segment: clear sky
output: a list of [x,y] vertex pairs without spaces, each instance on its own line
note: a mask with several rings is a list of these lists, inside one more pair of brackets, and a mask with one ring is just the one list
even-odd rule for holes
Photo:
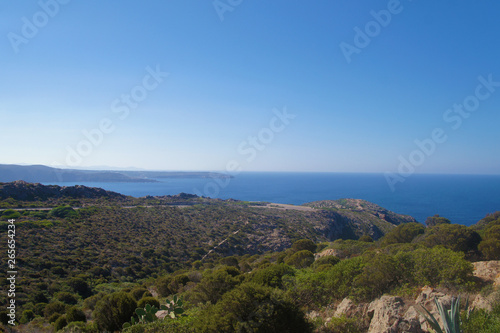
[[0,9],[0,106],[1,132],[0,163],[60,165],[70,167],[108,166],[163,170],[224,170],[238,167],[245,171],[400,172],[408,168],[417,173],[500,173],[500,26],[498,22],[500,3],[493,1],[444,1],[403,0],[360,1],[236,0],[204,1],[199,0],[111,1],[26,0],[4,2]]

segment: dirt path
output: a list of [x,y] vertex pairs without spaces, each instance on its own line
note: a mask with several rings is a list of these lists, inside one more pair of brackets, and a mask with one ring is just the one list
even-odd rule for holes
[[287,204],[270,203],[264,206],[251,206],[249,207],[256,208],[260,208],[275,209],[288,210],[307,211],[315,211],[315,209],[311,207],[305,206],[299,206]]

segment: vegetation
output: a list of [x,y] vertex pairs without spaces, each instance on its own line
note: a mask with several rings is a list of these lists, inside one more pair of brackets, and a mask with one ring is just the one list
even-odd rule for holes
[[[474,292],[482,287],[473,276],[472,260],[500,260],[500,213],[490,215],[473,227],[450,224],[435,216],[427,225],[411,222],[394,225],[380,238],[360,227],[348,233],[349,239],[336,239],[329,227],[349,204],[357,209],[371,207],[363,202],[343,201],[326,208],[307,211],[282,210],[233,202],[194,197],[134,198],[75,198],[66,196],[46,200],[50,210],[7,209],[1,212],[0,228],[6,231],[6,218],[15,218],[19,236],[16,240],[17,262],[24,272],[19,277],[16,293],[19,323],[29,331],[93,332],[122,330],[126,332],[314,332],[362,332],[366,330],[365,322],[342,317],[328,321],[312,320],[305,315],[311,311],[324,311],[347,296],[358,302],[369,302],[384,294],[405,295],[425,285],[444,288],[451,293]],[[477,327],[500,327],[500,305],[491,312],[477,311],[461,321],[464,332],[483,332]],[[28,201],[7,200],[9,204],[25,206]],[[180,208],[171,206],[176,200],[189,203]],[[7,244],[7,232],[3,232],[1,243]],[[4,325],[7,318],[4,310],[0,315]],[[1,297],[2,305],[7,303],[5,292]],[[2,281],[2,287],[7,288],[7,281]]]

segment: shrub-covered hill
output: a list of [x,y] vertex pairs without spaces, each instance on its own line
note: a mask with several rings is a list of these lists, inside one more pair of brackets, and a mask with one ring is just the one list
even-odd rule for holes
[[341,199],[337,200],[327,200],[312,202],[303,205],[317,209],[328,210],[334,212],[337,220],[342,220],[348,223],[354,229],[360,229],[373,238],[378,239],[397,225],[405,223],[418,222],[412,217],[407,215],[403,215],[395,213],[368,201],[357,199]]

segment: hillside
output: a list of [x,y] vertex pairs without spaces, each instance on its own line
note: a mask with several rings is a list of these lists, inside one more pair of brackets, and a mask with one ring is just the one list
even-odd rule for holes
[[142,183],[153,182],[157,182],[156,178],[227,178],[231,176],[218,173],[208,172],[179,172],[145,171],[119,171],[97,170],[79,170],[54,168],[41,165],[32,165],[28,166],[0,164],[0,182],[10,182],[18,180],[30,182],[40,182],[44,183],[57,182],[138,182]]
[[[458,225],[443,224],[427,228],[410,217],[398,214],[366,201],[354,199],[312,202],[302,206],[205,198],[183,193],[173,196],[135,198],[100,189],[81,186],[59,187],[17,181],[0,184],[0,205],[13,208],[0,210],[0,243],[7,245],[8,219],[15,219],[16,237],[16,264],[21,272],[16,298],[21,323],[27,323],[34,318],[26,331],[53,332],[76,310],[90,321],[82,332],[100,332],[107,318],[99,315],[113,306],[108,304],[110,295],[134,295],[136,301],[152,295],[164,302],[164,297],[181,294],[189,301],[187,321],[172,322],[183,326],[186,330],[177,330],[169,326],[163,331],[180,332],[194,332],[191,324],[201,325],[206,332],[231,332],[235,329],[206,330],[211,321],[222,323],[226,309],[238,309],[237,304],[230,306],[223,302],[249,302],[242,309],[256,307],[274,297],[287,304],[284,319],[293,314],[302,328],[298,332],[309,332],[313,322],[304,317],[305,312],[331,318],[333,309],[347,296],[367,304],[385,293],[412,295],[405,302],[412,304],[412,298],[425,285],[450,288],[477,288],[468,259],[478,258],[497,259],[498,251],[480,252],[485,241],[471,228]],[[481,234],[488,243],[498,242],[497,236],[489,231],[498,227],[498,212],[480,222]],[[364,311],[356,325],[367,328],[370,312]],[[264,301],[255,301],[248,297],[256,293],[263,296]],[[0,296],[0,303],[6,304],[7,297],[5,293]],[[320,325],[341,325],[335,320]],[[406,306],[397,311],[406,311]]]

